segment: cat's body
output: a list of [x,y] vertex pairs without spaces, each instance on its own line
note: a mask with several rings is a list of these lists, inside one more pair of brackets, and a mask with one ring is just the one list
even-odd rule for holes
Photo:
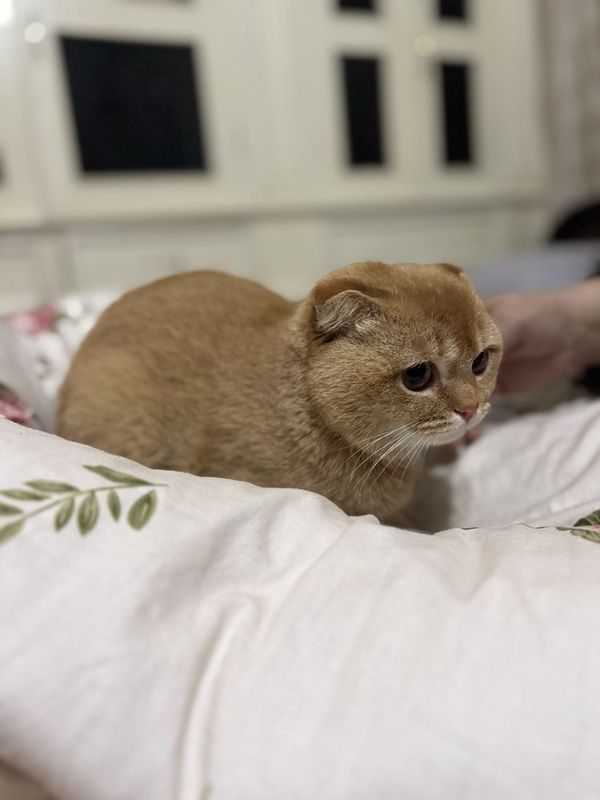
[[[426,439],[446,441],[445,432],[412,435],[436,416],[423,400],[434,388],[412,392],[398,382],[401,370],[437,355],[432,350],[447,350],[450,361],[466,347],[468,364],[487,346],[499,354],[499,336],[467,280],[456,268],[406,265],[358,264],[333,273],[317,285],[308,299],[296,305],[249,281],[213,272],[189,273],[162,280],[128,294],[105,312],[78,352],[60,395],[59,434],[156,467],[249,481],[259,485],[304,488],[325,495],[350,513],[374,513],[383,519],[392,517],[409,499],[416,474],[415,457]],[[460,408],[477,404],[482,416],[495,379],[494,373],[456,386],[450,404]],[[467,426],[452,420],[454,439]]]

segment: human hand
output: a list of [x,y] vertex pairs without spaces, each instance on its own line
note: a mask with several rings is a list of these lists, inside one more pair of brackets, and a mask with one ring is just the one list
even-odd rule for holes
[[504,340],[504,355],[497,382],[497,391],[504,393],[526,392],[556,380],[577,377],[586,367],[586,352],[580,345],[582,334],[580,320],[573,305],[570,293],[566,292],[518,293],[498,295],[487,300],[485,304],[488,311],[500,329]]

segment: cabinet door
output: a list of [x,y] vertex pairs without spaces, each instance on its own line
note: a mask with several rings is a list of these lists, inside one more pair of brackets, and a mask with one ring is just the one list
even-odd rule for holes
[[[340,205],[423,200],[442,202],[459,198],[517,196],[524,192],[539,192],[544,183],[544,154],[540,106],[538,28],[535,0],[502,0],[501,4],[482,0],[306,0],[301,3],[281,3],[279,14],[265,14],[271,27],[264,33],[265,79],[282,100],[272,111],[280,145],[279,160],[304,196]],[[261,4],[272,12],[274,6],[265,0]]]
[[183,215],[207,211],[228,212],[249,201],[254,183],[252,141],[249,131],[250,107],[244,17],[230,11],[240,5],[239,0],[186,0],[96,0],[84,3],[79,0],[25,0],[29,15],[46,35],[35,46],[37,55],[30,71],[36,117],[36,150],[44,155],[42,165],[53,215],[64,220]]
[[425,181],[437,192],[476,188],[505,195],[540,190],[546,178],[540,79],[539,10],[534,0],[505,0],[501,3],[491,3],[484,0],[428,0],[414,3],[410,45],[416,61],[416,79],[412,100],[421,117],[421,155]]
[[[0,49],[0,101],[13,111],[0,115],[0,147],[6,151],[7,176],[0,200],[5,213],[33,215],[39,204],[48,218],[60,221],[258,213],[289,208],[338,208],[479,198],[514,197],[543,188],[545,155],[541,126],[537,3],[530,0],[235,0],[19,0],[20,26]],[[34,188],[27,170],[37,171]]]

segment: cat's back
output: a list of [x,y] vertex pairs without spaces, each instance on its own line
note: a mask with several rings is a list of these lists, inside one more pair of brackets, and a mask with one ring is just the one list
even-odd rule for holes
[[[164,441],[187,437],[185,419],[196,422],[199,417],[207,424],[220,409],[226,410],[236,397],[231,376],[241,385],[248,382],[250,395],[259,393],[260,376],[268,372],[280,326],[293,310],[295,305],[252,281],[217,272],[197,271],[166,278],[127,293],[105,311],[84,341],[74,359],[60,394],[57,431],[63,436],[128,456],[152,465],[165,464],[182,467],[181,463],[173,461],[171,447],[165,448]],[[252,380],[257,381],[257,391],[253,392]]]
[[[117,344],[122,347],[131,344],[148,344],[156,340],[185,339],[189,346],[200,346],[206,343],[213,347],[225,337],[237,338],[240,328],[244,328],[247,334],[257,333],[284,318],[292,310],[293,304],[250,280],[214,271],[195,271],[168,277],[128,292],[106,310],[81,347],[89,351],[92,347]],[[202,337],[209,334],[210,341],[204,341]],[[219,337],[212,335],[218,330]]]

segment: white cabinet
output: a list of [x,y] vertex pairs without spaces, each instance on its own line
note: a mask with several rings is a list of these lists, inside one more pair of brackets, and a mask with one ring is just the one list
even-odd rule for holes
[[[535,3],[524,0],[471,0],[466,21],[444,20],[436,16],[437,0],[378,0],[372,12],[340,10],[335,0],[309,0],[285,2],[261,0],[265,24],[255,33],[262,46],[258,65],[266,91],[262,94],[260,112],[269,122],[271,137],[264,140],[262,155],[265,168],[282,199],[342,206],[500,195],[531,196],[544,186],[546,167],[541,111],[539,29]],[[461,137],[461,98],[467,103],[464,112],[470,138],[470,158],[461,158],[460,146],[451,163],[445,163],[445,127],[453,138]],[[447,91],[454,92],[454,115],[444,120],[443,69],[458,72]],[[361,127],[373,124],[365,105],[375,103],[370,113],[379,116],[378,147],[361,139]],[[351,164],[352,123],[347,94],[349,89],[357,117],[354,122],[358,150]],[[345,73],[349,66],[357,71],[355,78]]]
[[[248,132],[249,77],[245,52],[245,29],[239,3],[209,1],[184,3],[135,0],[94,0],[93,4],[76,0],[20,0],[20,25],[26,27],[30,19],[47,31],[43,40],[29,46],[34,52],[28,73],[31,88],[35,138],[34,149],[43,156],[41,166],[49,200],[49,213],[52,219],[67,222],[83,220],[189,216],[205,211],[225,213],[248,205],[256,182],[255,165]],[[86,172],[82,141],[82,122],[86,114],[95,113],[99,136],[120,110],[115,106],[126,96],[98,96],[96,105],[76,106],[77,89],[71,79],[74,74],[79,83],[79,94],[93,92],[94,76],[101,82],[111,69],[120,69],[124,83],[138,69],[164,56],[168,48],[179,50],[179,56],[191,64],[189,104],[196,102],[197,107],[178,130],[180,137],[197,135],[190,123],[196,122],[203,139],[202,168],[170,171],[161,166],[155,173],[138,168],[120,171],[116,161],[114,171],[90,163]],[[166,103],[173,90],[172,61],[166,61],[162,77]],[[114,123],[112,143],[131,134]],[[86,62],[98,55],[97,77],[87,70]],[[144,87],[143,74],[139,74],[139,86]],[[76,48],[78,44],[82,55],[78,62]],[[75,60],[69,72],[70,53]],[[93,53],[104,46],[106,53]],[[134,95],[125,99],[135,102]],[[160,91],[157,80],[153,87]]]
[[40,224],[44,219],[43,196],[39,182],[40,155],[35,148],[28,114],[30,110],[27,93],[27,78],[28,66],[24,49],[21,45],[11,0],[0,0],[0,229],[36,225]]
[[[17,61],[29,90],[25,99],[30,129],[21,146],[29,148],[47,195],[47,214],[59,221],[236,213],[260,209],[332,207],[429,198],[536,192],[544,185],[545,165],[540,106],[538,27],[535,0],[470,0],[467,20],[441,20],[436,13],[439,0],[379,0],[372,13],[341,10],[335,0],[194,0],[187,2],[136,0],[19,0],[15,37],[37,25],[38,34]],[[106,95],[103,115],[90,103],[80,107],[69,67],[69,53],[78,42],[80,48],[105,45],[104,70],[96,72],[98,85],[117,64],[119,48],[130,49],[119,68],[131,78],[141,57],[161,59],[167,46],[188,50],[193,66],[200,129],[206,169],[121,171],[84,164],[85,114],[97,113],[98,139],[110,123],[114,126],[106,147],[132,134],[133,111],[127,128],[119,129],[117,102],[135,101],[133,97]],[[82,50],[82,58],[73,62],[77,81],[94,94],[93,73],[85,85],[87,62],[97,54]],[[180,120],[180,136],[196,139],[199,133]],[[172,62],[165,60],[165,90],[174,91],[168,80]],[[135,54],[135,47],[154,49],[154,54]],[[452,113],[444,114],[444,91]],[[355,143],[355,163],[348,157]]]
[[[442,19],[438,12],[443,0],[373,0],[373,11],[340,7],[370,3],[351,0],[123,0],[0,0],[0,7],[14,7],[15,18],[0,25],[0,152],[5,174],[0,186],[0,231],[27,226],[33,241],[26,257],[0,256],[0,306],[16,305],[30,295],[10,286],[31,285],[35,297],[67,289],[124,288],[180,270],[213,266],[255,278],[293,297],[301,293],[325,270],[358,258],[397,260],[453,259],[471,265],[533,240],[540,228],[548,170],[541,109],[539,23],[536,0],[468,0],[468,19]],[[165,114],[152,117],[153,96],[147,91],[163,92]],[[184,113],[173,94],[196,98],[196,106]],[[160,140],[163,119],[169,119],[175,140]],[[115,71],[113,90],[95,91]],[[36,242],[41,236],[50,242],[41,257]],[[143,69],[154,62],[152,80],[144,81]],[[49,258],[56,277],[43,277]],[[21,275],[12,285],[5,276],[16,271]]]

